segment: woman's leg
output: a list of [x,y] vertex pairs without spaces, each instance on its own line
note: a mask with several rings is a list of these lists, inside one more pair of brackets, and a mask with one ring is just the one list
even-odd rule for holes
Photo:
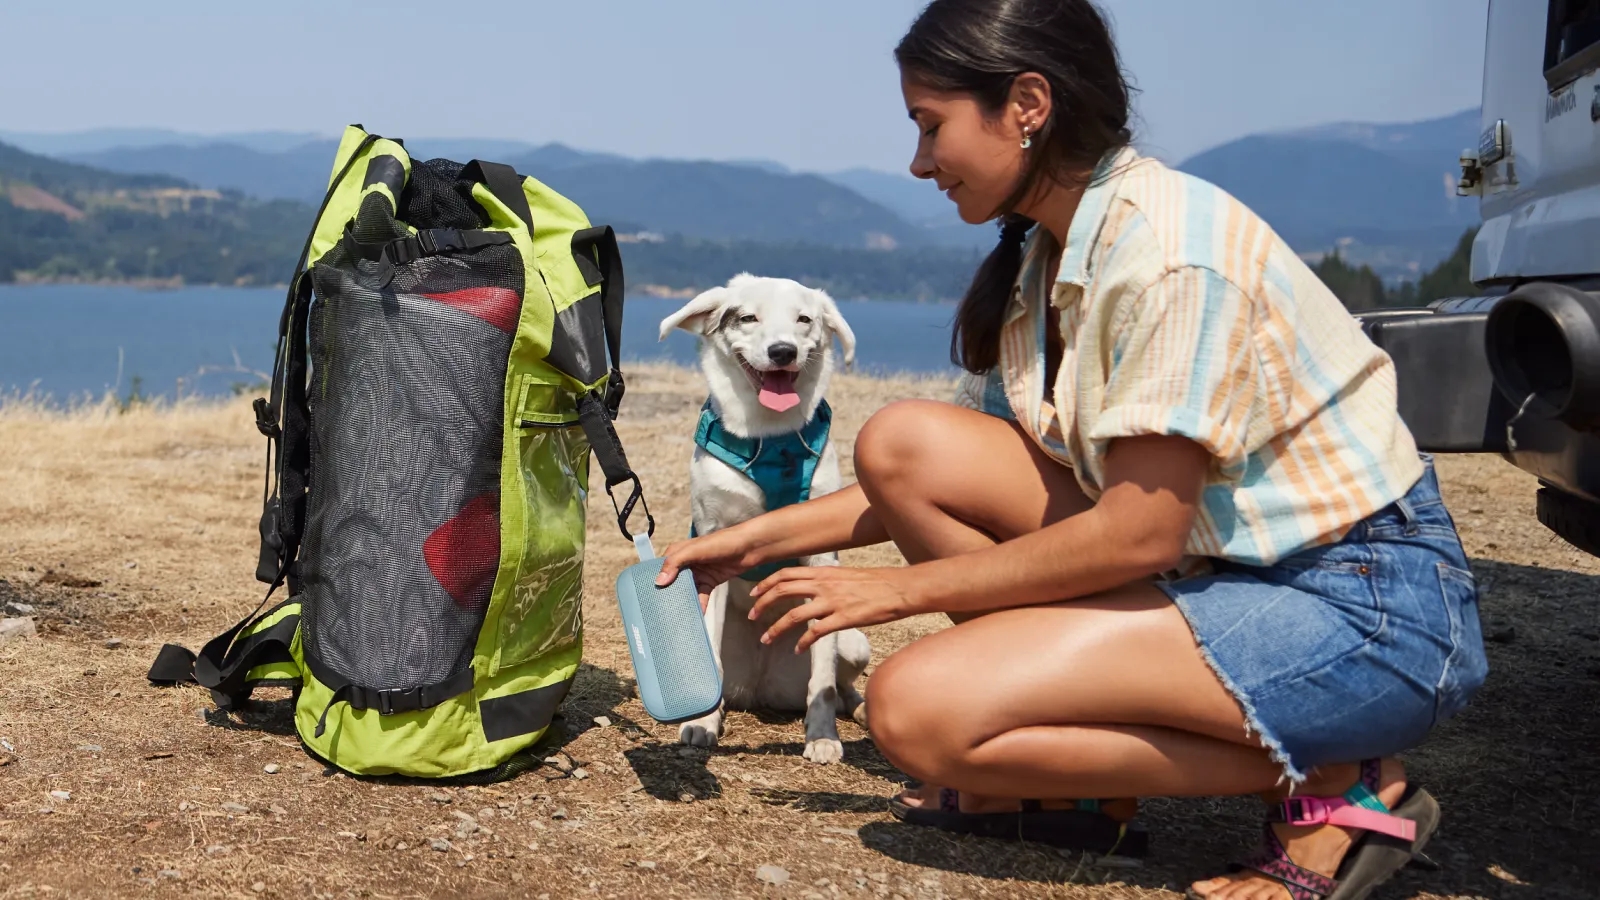
[[[923,638],[885,660],[867,683],[874,741],[887,758],[910,775],[986,798],[992,809],[1003,808],[1001,799],[1034,796],[1201,796],[1257,793],[1270,800],[1283,797],[1282,769],[1246,730],[1242,712],[1199,654],[1184,617],[1163,593],[1148,585],[1135,585],[1099,596],[1047,606],[1000,611]],[[1332,876],[1353,839],[1351,832],[1333,826],[1296,828],[1277,825],[1278,837],[1298,865]],[[1245,875],[1197,883],[1201,895],[1227,900],[1277,900],[1288,894],[1269,878]],[[1295,792],[1306,796],[1338,796],[1357,781],[1359,772],[1354,764],[1317,769]],[[1397,805],[1406,785],[1399,762],[1386,759],[1378,795],[1389,806]]]
[[[906,401],[890,405],[873,416],[858,435],[854,453],[855,477],[907,562],[916,563],[973,552],[1036,530],[1090,508],[1092,504],[1077,485],[1071,470],[1049,458],[1013,423],[953,405],[929,401]],[[936,802],[940,785],[927,783],[901,797],[912,805]],[[1132,818],[1137,805],[1128,801],[1109,804],[1106,811],[1122,819]],[[961,796],[962,809],[973,811],[990,805],[971,793]],[[952,622],[960,623],[973,616],[951,614]]]

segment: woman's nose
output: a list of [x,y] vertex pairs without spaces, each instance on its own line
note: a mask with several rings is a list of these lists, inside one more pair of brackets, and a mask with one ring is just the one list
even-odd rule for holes
[[931,154],[927,153],[920,146],[912,159],[909,169],[911,175],[920,179],[929,179],[933,178],[937,170],[931,158]]

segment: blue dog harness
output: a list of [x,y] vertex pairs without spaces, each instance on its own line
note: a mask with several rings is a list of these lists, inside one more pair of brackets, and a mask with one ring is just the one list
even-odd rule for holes
[[[798,432],[765,438],[741,438],[727,431],[708,400],[702,410],[695,436],[695,443],[706,452],[752,479],[763,492],[766,512],[809,500],[813,478],[831,429],[831,410],[825,400],[821,402],[811,420]],[[784,568],[800,565],[798,560],[784,560],[760,565],[740,574],[746,580],[759,581]],[[690,537],[698,536],[692,524]]]

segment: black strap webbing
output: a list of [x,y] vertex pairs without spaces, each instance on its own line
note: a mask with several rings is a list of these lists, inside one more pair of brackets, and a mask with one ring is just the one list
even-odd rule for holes
[[523,191],[523,179],[512,167],[505,164],[473,160],[464,167],[460,177],[464,179],[481,183],[503,204],[525,223],[531,236],[534,232],[534,222],[526,195]]
[[613,370],[620,368],[625,277],[614,231],[610,226],[598,226],[574,232],[571,248],[589,287],[600,284],[607,346]]
[[355,238],[351,226],[347,224],[342,242],[353,256],[371,261],[385,260],[393,266],[405,265],[423,257],[510,243],[513,239],[510,233],[501,231],[467,230],[448,228],[424,229],[404,238],[387,241],[368,243]]
[[319,682],[333,689],[334,693],[318,720],[314,736],[321,737],[325,730],[326,718],[333,707],[342,701],[357,710],[376,709],[382,715],[412,712],[430,708],[472,689],[474,682],[474,671],[470,666],[441,681],[405,689],[375,689],[357,685],[326,666],[316,655],[306,648],[303,656],[307,667]]
[[269,627],[239,638],[240,633],[259,621],[276,613],[293,600],[286,600],[258,616],[259,607],[226,631],[211,640],[196,654],[178,645],[168,644],[163,646],[146,676],[153,685],[168,686],[184,683],[196,683],[210,690],[219,707],[223,709],[237,709],[251,693],[246,679],[248,672],[260,665],[293,660],[289,649],[300,620],[299,615],[287,615]]
[[[269,401],[256,401],[257,428],[268,438],[267,477],[261,524],[262,544],[257,578],[275,587],[291,575],[292,562],[298,549],[298,537],[304,511],[303,494],[308,454],[286,459],[286,433],[299,428],[298,442],[304,443],[307,420],[304,412],[305,346],[305,309],[309,302],[311,285],[305,273],[317,226],[340,185],[368,148],[381,138],[369,133],[356,147],[329,185],[292,274],[279,324],[279,339],[274,362]],[[285,490],[285,469],[294,467],[299,474],[296,479],[301,495]],[[284,403],[298,401],[298,411],[292,416]]]

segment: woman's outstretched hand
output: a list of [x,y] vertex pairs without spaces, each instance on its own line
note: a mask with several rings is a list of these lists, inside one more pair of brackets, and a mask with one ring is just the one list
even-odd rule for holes
[[796,653],[804,652],[820,637],[849,628],[888,623],[921,612],[916,606],[917,592],[909,568],[852,568],[822,566],[783,569],[764,580],[751,591],[756,601],[750,614],[751,620],[758,620],[777,603],[788,600],[805,600],[776,621],[762,636],[762,643],[769,643],[793,627],[806,622],[806,632],[797,640]]
[[756,563],[746,558],[754,549],[752,541],[744,536],[738,526],[671,544],[663,555],[664,563],[656,583],[659,587],[671,584],[683,568],[691,569],[696,584],[702,612],[706,610],[711,592],[717,587],[750,568]]

